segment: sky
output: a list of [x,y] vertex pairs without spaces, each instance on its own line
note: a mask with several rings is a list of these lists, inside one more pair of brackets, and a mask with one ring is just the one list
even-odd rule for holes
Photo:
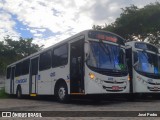
[[0,41],[7,35],[11,36],[15,40],[20,37],[27,38],[33,38],[34,40],[33,42],[40,45],[44,45],[44,47],[48,47],[73,35],[77,33],[87,29],[91,29],[93,25],[100,25],[109,24],[115,21],[116,18],[119,17],[121,12],[122,12],[121,8],[124,8],[134,4],[135,5],[140,8],[150,3],[153,3],[157,1],[160,2],[160,0],[0,0]]

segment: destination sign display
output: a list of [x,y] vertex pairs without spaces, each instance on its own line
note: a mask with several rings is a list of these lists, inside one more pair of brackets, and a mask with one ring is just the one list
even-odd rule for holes
[[124,39],[123,39],[120,37],[116,35],[109,32],[95,31],[89,31],[88,36],[89,38],[101,40],[106,41],[113,42],[119,44],[124,45]]
[[108,36],[107,36],[103,34],[97,34],[96,38],[99,39],[109,41],[117,43],[115,42],[117,42],[117,38],[116,37]]

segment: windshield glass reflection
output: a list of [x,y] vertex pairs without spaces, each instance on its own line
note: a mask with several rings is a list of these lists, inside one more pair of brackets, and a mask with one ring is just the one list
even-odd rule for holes
[[158,70],[158,58],[156,54],[149,53],[144,51],[138,51],[137,55],[133,57],[138,57],[133,59],[137,59],[138,60],[135,66],[135,69],[141,72],[149,73],[158,74],[159,73]]
[[89,58],[87,62],[88,65],[95,68],[104,69],[120,70],[122,71],[126,70],[125,61],[125,52],[124,52],[125,50],[119,46],[109,44],[101,42],[92,42],[94,41],[90,42],[91,51],[90,52]]

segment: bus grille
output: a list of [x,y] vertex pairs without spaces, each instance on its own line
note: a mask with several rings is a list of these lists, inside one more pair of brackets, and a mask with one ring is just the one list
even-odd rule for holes
[[121,89],[117,90],[113,90],[112,87],[109,87],[103,86],[103,89],[107,90],[105,91],[117,92],[123,91],[126,87],[125,85],[125,87],[121,87]]
[[155,85],[160,85],[160,83],[154,83],[148,82],[148,84]]
[[119,84],[123,84],[124,82],[123,81],[121,82],[115,81],[117,82],[113,81],[105,81],[103,82],[108,83]]
[[151,91],[160,91],[160,88],[156,87],[149,87],[147,88]]

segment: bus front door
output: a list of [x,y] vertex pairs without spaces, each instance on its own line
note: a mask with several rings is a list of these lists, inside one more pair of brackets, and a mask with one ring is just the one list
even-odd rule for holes
[[15,71],[15,66],[13,67],[11,67],[11,77],[10,82],[11,80],[10,85],[10,94],[14,94],[14,83]]
[[36,91],[37,86],[37,82],[38,70],[38,57],[31,59],[30,72],[30,79],[29,86],[29,90],[30,96],[32,94],[36,94],[37,89]]
[[70,53],[71,51],[70,58],[70,92],[73,93],[84,93],[84,75],[83,71],[84,73],[83,69],[84,63],[83,61],[84,57],[83,58],[84,54],[83,55],[84,51],[84,40],[81,40],[71,43],[70,50],[71,48]]

